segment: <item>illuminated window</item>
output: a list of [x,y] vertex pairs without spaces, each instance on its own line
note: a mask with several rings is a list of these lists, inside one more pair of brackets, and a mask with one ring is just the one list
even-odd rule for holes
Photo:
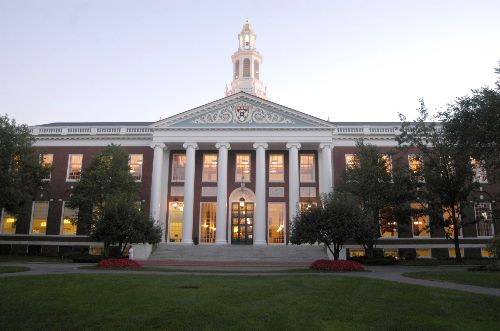
[[416,257],[419,258],[431,258],[431,249],[425,248],[427,249],[416,249]]
[[129,157],[129,162],[130,172],[136,181],[141,181],[142,179],[142,172],[143,158],[143,154],[130,154]]
[[364,249],[350,249],[349,252],[350,257],[360,257],[365,256],[365,252]]
[[300,202],[299,207],[300,205],[300,211],[305,211],[311,209],[313,207],[317,206],[317,204],[318,203],[309,201],[307,202]]
[[381,210],[380,213],[380,228],[381,236],[384,237],[393,237],[393,238],[398,236],[397,227],[396,221],[393,218],[392,212],[388,207],[387,209]]
[[421,155],[411,154],[409,154],[408,157],[409,168],[411,173],[412,173],[419,182],[424,182],[424,179],[422,175],[422,166],[423,164]]
[[354,169],[358,164],[359,163],[355,155],[356,154],[345,154],[346,170],[350,169]]
[[80,180],[82,168],[82,164],[83,156],[82,154],[69,154],[68,159],[67,177],[66,180],[69,181],[76,181]]
[[53,154],[42,154],[41,157],[41,162],[43,167],[49,169],[49,171],[46,176],[46,177],[43,178],[43,180],[48,181],[51,179],[51,170],[53,163]]
[[300,157],[300,182],[314,182],[315,180],[315,169],[314,154],[301,154]]
[[238,79],[239,78],[240,64],[238,59],[235,63],[234,72],[234,79]]
[[481,248],[481,257],[486,258],[494,258],[495,256],[492,252],[485,248]]
[[217,154],[203,154],[203,164],[202,181],[205,182],[216,182],[217,180]]
[[471,164],[474,174],[474,181],[480,183],[488,183],[486,170],[484,166],[484,162],[481,162],[473,158],[471,158]]
[[254,78],[259,79],[259,62],[256,60],[254,60]]
[[392,257],[397,259],[399,258],[399,254],[398,249],[383,249],[383,253],[384,257]]
[[251,170],[250,159],[250,154],[237,154],[236,157],[236,168],[235,181],[238,182],[250,182],[251,178],[250,175]]
[[268,244],[284,244],[285,220],[285,203],[268,203]]
[[385,165],[386,172],[390,175],[392,174],[392,159],[390,155],[385,154],[381,156],[382,160],[384,161]]
[[284,158],[283,154],[269,154],[269,182],[283,182],[284,180]]
[[245,58],[243,62],[243,77],[250,77],[250,59],[246,58]]
[[[443,220],[445,225],[444,230],[449,238],[454,238],[454,226],[452,218],[452,214],[453,210],[451,207],[447,207],[443,213]],[[460,226],[461,219],[460,221],[460,215],[458,211],[458,206],[454,206],[454,208],[456,216],[459,226]],[[462,231],[461,226],[459,232],[459,237],[463,236],[462,235],[461,233]]]
[[33,203],[32,223],[31,228],[31,234],[45,234],[46,232],[47,219],[48,215],[49,201],[37,201]]
[[185,166],[186,158],[185,154],[173,154],[172,161],[172,182],[182,182],[184,181],[185,173]]
[[491,203],[474,203],[475,218],[477,231],[477,237],[492,237],[494,234],[493,218],[492,211]]
[[169,227],[169,242],[181,242],[182,236],[183,215],[183,211],[184,203],[182,202],[172,201],[174,202],[169,202],[169,215],[168,219]]
[[413,237],[430,237],[429,224],[429,215],[422,214],[422,210],[427,208],[427,204],[415,202],[411,203],[411,207],[414,211],[414,214],[412,218]]
[[[449,257],[452,258],[456,258],[456,255],[455,248],[450,248],[448,249]],[[461,257],[463,258],[464,256],[464,248],[460,248]]]
[[62,223],[61,234],[66,235],[76,235],[78,214],[78,210],[67,207],[66,202],[63,202],[63,208]]
[[1,233],[4,234],[15,234],[16,226],[16,218],[8,213],[3,208],[2,212],[1,227]]
[[207,243],[214,243],[216,234],[216,202],[201,202],[201,227],[200,242]]

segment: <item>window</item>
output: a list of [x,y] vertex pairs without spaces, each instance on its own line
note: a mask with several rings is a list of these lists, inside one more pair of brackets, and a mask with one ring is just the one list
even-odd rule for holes
[[455,211],[455,213],[459,227],[459,237],[463,236],[461,235],[462,230],[460,224],[461,223],[460,216],[458,209],[459,209],[458,206],[454,206],[454,208],[449,207],[444,210],[443,215],[443,220],[445,225],[444,229],[448,237],[453,238],[454,238],[454,226],[452,218],[453,208]]
[[255,79],[259,79],[259,62],[256,60],[254,60],[254,77]]
[[[452,258],[456,258],[455,248],[450,248],[448,249],[449,257]],[[463,258],[464,256],[464,248],[460,248],[461,257]]]
[[240,64],[238,59],[235,63],[234,72],[234,79],[238,79],[239,77],[239,72]]
[[318,203],[309,201],[307,202],[301,202],[299,203],[300,207],[300,211],[306,211],[312,208],[317,206],[317,204]]
[[31,229],[31,234],[41,234],[45,235],[46,231],[47,219],[48,215],[49,201],[34,201],[33,204],[32,222]]
[[142,172],[143,158],[143,154],[130,154],[129,157],[129,162],[130,172],[136,181],[141,181],[142,179]]
[[284,180],[284,155],[282,154],[269,154],[269,182],[283,182]]
[[216,182],[217,180],[217,158],[218,158],[217,154],[203,154],[203,164],[202,181],[205,182]]
[[201,202],[201,227],[200,242],[205,243],[215,243],[216,227],[216,202]]
[[471,164],[474,174],[474,181],[478,183],[488,183],[486,170],[484,166],[484,162],[481,162],[475,159],[471,158]]
[[53,154],[42,154],[41,156],[40,154],[41,162],[41,163],[43,167],[48,169],[48,173],[47,173],[46,177],[43,178],[43,180],[48,181],[51,179],[51,170],[53,163]]
[[429,224],[429,215],[423,214],[423,210],[427,208],[427,204],[419,203],[420,202],[415,202],[410,204],[413,210],[412,223],[413,233],[413,237],[430,237]]
[[349,252],[350,257],[360,257],[365,256],[365,252],[364,249],[350,249]]
[[314,154],[301,154],[300,157],[300,182],[314,182],[315,180],[315,169]]
[[243,77],[250,77],[250,59],[246,58],[245,58],[243,62]]
[[172,182],[182,182],[184,181],[185,173],[185,166],[186,158],[185,154],[173,154],[172,161]]
[[61,229],[61,234],[64,235],[76,235],[77,227],[78,214],[78,210],[67,207],[66,202],[63,202],[62,224]]
[[385,209],[380,211],[380,228],[381,236],[384,237],[396,237],[398,236],[396,220],[395,222],[392,211],[389,207]]
[[383,256],[386,257],[392,257],[397,259],[399,258],[399,254],[398,249],[383,249]]
[[83,155],[81,154],[69,154],[68,159],[67,177],[67,181],[76,181],[80,180],[81,175],[82,165]]
[[250,174],[251,170],[250,159],[250,154],[237,154],[236,157],[236,170],[235,181],[238,182],[250,182]]
[[355,154],[345,154],[346,170],[355,168],[357,166],[358,162],[357,158],[356,158]]
[[284,226],[285,216],[285,203],[268,203],[268,244],[284,244],[284,234],[285,230]]
[[413,154],[409,154],[408,157],[409,169],[410,171],[415,177],[418,182],[424,182],[424,179],[422,173],[422,168],[423,164],[421,155]]
[[386,171],[390,176],[392,173],[392,159],[390,155],[384,154],[381,157],[385,164]]
[[169,215],[168,219],[169,225],[169,242],[181,242],[182,236],[183,214],[183,209],[185,203],[181,202],[174,201],[169,203]]
[[492,252],[485,248],[481,248],[481,257],[484,258],[492,258],[496,256],[492,253]]
[[16,223],[17,219],[13,216],[6,212],[5,209],[2,209],[1,229],[1,233],[4,234],[15,234],[16,227]]
[[494,231],[492,211],[491,203],[474,203],[475,218],[477,231],[477,237],[491,237],[494,235]]
[[431,258],[431,249],[427,248],[428,249],[416,249],[416,257],[419,258]]

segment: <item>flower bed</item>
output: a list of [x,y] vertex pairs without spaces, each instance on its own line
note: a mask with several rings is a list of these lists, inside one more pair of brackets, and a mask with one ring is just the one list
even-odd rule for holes
[[338,261],[330,260],[316,260],[310,265],[310,269],[322,270],[338,272],[355,271],[360,271],[364,270],[362,265],[358,262],[350,260],[336,260]]
[[131,260],[123,258],[109,258],[111,259],[106,259],[99,262],[97,265],[98,268],[140,268],[141,266],[138,262]]

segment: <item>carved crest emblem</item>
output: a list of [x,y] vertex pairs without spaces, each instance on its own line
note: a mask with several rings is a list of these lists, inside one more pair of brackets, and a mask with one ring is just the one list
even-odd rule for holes
[[250,111],[250,107],[249,105],[239,104],[241,105],[236,105],[234,109],[236,119],[240,122],[242,123],[246,122],[249,116]]

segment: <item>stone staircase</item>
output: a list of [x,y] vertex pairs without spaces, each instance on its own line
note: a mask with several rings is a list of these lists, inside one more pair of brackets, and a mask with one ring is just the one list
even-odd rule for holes
[[301,263],[306,264],[318,259],[327,259],[326,249],[322,246],[298,245],[264,246],[242,245],[191,245],[169,244],[159,244],[149,258],[149,261],[188,261],[211,262],[227,262],[260,263],[268,264],[273,263],[279,264],[284,263]]

